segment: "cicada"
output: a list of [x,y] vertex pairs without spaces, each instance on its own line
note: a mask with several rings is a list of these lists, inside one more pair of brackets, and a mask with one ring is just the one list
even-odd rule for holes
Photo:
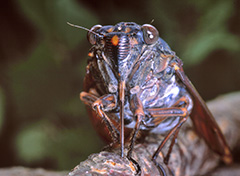
[[[202,137],[210,148],[219,155],[225,163],[230,163],[232,159],[231,153],[228,145],[219,127],[205,103],[184,72],[182,62],[171,49],[165,41],[159,37],[159,32],[155,27],[149,24],[139,25],[133,22],[121,22],[115,25],[108,25],[104,26],[98,25],[93,26],[88,32],[87,36],[89,41],[92,46],[89,52],[89,56],[84,83],[84,90],[80,95],[81,100],[89,107],[92,121],[99,133],[106,138],[111,137],[111,142],[116,143],[120,145],[120,155],[124,158],[124,144],[126,139],[130,138],[130,142],[127,157],[131,158],[132,150],[138,135],[139,131],[149,131],[149,133],[161,133],[166,134],[157,151],[153,154],[152,159],[154,161],[168,140],[171,139],[171,146],[173,145],[181,127],[187,120],[190,117],[198,135]],[[172,152],[170,147],[167,157]],[[129,129],[131,129],[132,133],[130,136]],[[168,158],[165,160],[167,164]]]

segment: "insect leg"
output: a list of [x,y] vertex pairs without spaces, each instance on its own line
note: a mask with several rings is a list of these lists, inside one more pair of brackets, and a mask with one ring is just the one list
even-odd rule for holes
[[129,149],[127,154],[127,158],[135,164],[137,168],[137,175],[141,175],[141,168],[139,164],[132,158],[132,153],[136,139],[140,129],[140,125],[142,124],[142,121],[145,115],[144,111],[143,110],[143,106],[141,100],[136,96],[138,95],[134,94],[130,102],[131,109],[133,113],[134,117],[136,117],[136,123],[131,136],[130,141]]
[[[164,120],[170,117],[172,118],[173,117],[180,118],[179,122],[171,129],[167,135],[163,140],[156,151],[155,152],[152,157],[152,160],[159,169],[160,170],[162,170],[163,169],[159,168],[159,164],[156,164],[156,159],[162,149],[168,140],[172,135],[174,135],[171,142],[168,152],[165,158],[164,159],[164,163],[167,164],[172,150],[174,144],[181,126],[187,119],[189,114],[187,108],[189,106],[189,102],[188,97],[184,96],[183,95],[172,107],[166,108],[151,108],[147,109],[151,115],[155,118],[151,123],[154,123],[154,126],[156,126],[162,122]],[[146,125],[147,127],[147,124],[143,124]]]
[[[155,119],[152,121],[155,123],[155,127],[156,126],[162,122],[164,120],[169,117],[177,117],[175,118],[181,117],[180,121],[172,128],[168,134],[164,139],[155,153],[153,157],[153,159],[155,155],[157,156],[167,141],[171,136],[172,134],[176,132],[176,131],[186,120],[188,116],[187,110],[184,108],[177,107],[173,107],[171,108],[158,108],[159,114],[157,115],[153,114],[157,112],[151,113],[153,109],[148,109],[148,110],[152,115]],[[153,110],[156,111],[157,109]],[[175,112],[179,111],[178,112],[178,113]],[[183,113],[180,113],[181,112]],[[147,127],[147,124],[146,125]]]
[[194,105],[192,110],[191,117],[193,124],[198,135],[204,139],[206,143],[214,152],[218,153],[223,161],[227,164],[229,164],[233,162],[232,158],[231,151],[226,141],[226,140],[212,114],[210,111],[202,98],[191,82],[185,74],[183,70],[183,64],[181,60],[177,57],[175,57],[176,61],[172,63],[172,67],[173,67],[177,76],[182,82],[186,87],[188,91],[191,95],[194,102]]
[[[170,156],[173,146],[174,145],[177,138],[178,134],[180,130],[180,128],[178,128],[174,134],[174,135],[171,142],[168,152],[166,156],[165,158],[164,156],[164,162],[167,166]],[[189,102],[187,98],[187,97],[184,96],[180,98],[173,106],[183,106],[187,107],[189,106]]]
[[[171,144],[170,148],[168,152],[167,157],[169,157],[174,143],[173,143],[175,140],[177,136],[177,134],[183,123],[187,120],[188,116],[185,117],[181,118],[181,119],[176,126],[173,129],[172,128],[168,134],[161,143],[158,148],[155,152],[152,157],[152,160],[154,163],[158,168],[159,170],[159,165],[156,160],[157,157],[165,144],[171,136],[175,133],[176,135],[175,134]],[[164,163],[167,159],[168,162],[168,158],[164,158]],[[161,167],[160,170],[162,170]]]
[[112,122],[110,118],[106,115],[105,111],[108,111],[114,109],[116,106],[116,97],[112,94],[107,94],[99,98],[92,94],[85,92],[81,92],[80,95],[80,99],[87,105],[92,107],[105,123],[109,131],[111,136],[114,143],[118,143],[119,141],[119,133],[118,131]]
[[168,153],[167,154],[164,158],[164,162],[167,166],[172,150],[173,147],[176,142],[177,137],[180,130],[180,128],[178,128],[174,134],[173,138],[172,139],[171,143],[169,147]]
[[131,141],[129,146],[129,150],[127,156],[130,157],[131,157],[132,151],[137,137],[138,131],[139,133],[140,126],[145,115],[143,108],[142,102],[141,101],[137,95],[135,94],[134,94],[131,99],[130,102],[130,108],[133,113],[133,114],[136,119],[136,123],[134,128],[133,131],[131,138]]
[[157,166],[159,173],[161,173],[161,176],[167,176],[166,173],[166,172],[162,166],[162,165],[159,164],[156,160],[152,160],[155,165]]

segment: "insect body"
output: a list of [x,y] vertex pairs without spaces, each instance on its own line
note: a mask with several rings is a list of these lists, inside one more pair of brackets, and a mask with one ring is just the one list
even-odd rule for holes
[[[101,134],[107,136],[110,132],[112,142],[121,144],[121,156],[124,156],[124,138],[128,136],[124,130],[131,127],[133,131],[131,138],[127,157],[131,158],[131,153],[139,130],[146,130],[155,133],[168,133],[153,156],[153,162],[168,139],[173,136],[172,144],[173,144],[181,126],[190,116],[198,134],[204,138],[209,147],[221,156],[226,163],[231,162],[231,156],[229,148],[218,126],[204,102],[187,77],[184,73],[182,67],[182,62],[169,47],[166,42],[159,37],[157,29],[151,25],[147,24],[141,26],[131,22],[122,22],[112,26],[107,26],[95,25],[88,33],[88,39],[92,46],[90,50],[84,86],[84,91],[80,95],[81,100],[91,108],[92,120],[95,125],[103,125],[108,132],[104,131],[104,128],[98,127]],[[168,156],[171,151],[169,148]]]

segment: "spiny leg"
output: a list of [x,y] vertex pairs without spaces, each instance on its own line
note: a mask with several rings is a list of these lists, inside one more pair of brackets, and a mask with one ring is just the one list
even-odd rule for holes
[[147,109],[151,115],[152,115],[155,119],[151,122],[155,124],[155,126],[159,125],[161,122],[167,118],[171,117],[172,118],[180,118],[179,122],[172,128],[168,134],[163,140],[156,151],[152,157],[152,161],[153,161],[160,171],[162,171],[162,168],[157,164],[156,159],[163,147],[168,140],[172,135],[174,135],[171,142],[170,147],[166,156],[165,158],[164,156],[164,163],[167,165],[172,149],[176,139],[181,126],[186,121],[188,117],[188,113],[187,108],[189,105],[189,101],[188,97],[184,96],[179,99],[179,100],[175,102],[173,106],[169,108],[151,108]]
[[[170,155],[172,151],[172,149],[174,145],[176,142],[177,137],[180,130],[180,126],[175,132],[170,145],[169,148],[167,155],[164,158],[164,162],[167,166],[170,156]],[[174,106],[183,107],[188,107],[189,105],[189,101],[186,96],[181,97],[177,102],[175,102]],[[187,112],[186,117],[188,117],[188,113]]]
[[136,123],[134,128],[133,131],[132,135],[131,135],[129,148],[127,156],[130,158],[132,154],[132,152],[137,136],[138,133],[144,117],[145,117],[145,113],[144,112],[142,103],[138,96],[135,93],[131,98],[130,104],[130,108],[133,113],[133,115],[136,119]]
[[[167,108],[160,108],[162,109],[156,108],[149,108],[148,110],[153,117],[156,118],[152,121],[157,125],[160,124],[162,121],[169,117],[176,117],[176,118],[180,117],[180,119],[178,123],[172,130],[173,133],[169,132],[170,136],[167,135],[162,142],[162,145],[164,145],[165,143],[172,134],[174,133],[174,135],[167,154],[165,158],[164,159],[165,164],[167,164],[170,156],[171,151],[177,137],[180,127],[174,130],[177,125],[181,122],[181,120],[187,117],[188,117],[188,113],[187,108],[189,105],[189,101],[187,97],[185,96],[184,96],[179,99],[173,105],[173,107]],[[185,123],[185,120],[184,121]],[[164,141],[165,139],[165,142]],[[161,147],[162,148],[163,146]]]
[[152,160],[155,160],[166,143],[170,137],[174,134],[173,138],[169,147],[170,147],[166,156],[168,158],[164,158],[164,163],[167,164],[168,162],[169,157],[172,150],[172,148],[175,142],[175,138],[176,139],[181,126],[186,120],[188,118],[182,118],[174,128],[170,130],[170,131],[161,143],[158,148],[155,152],[153,156],[152,155]]
[[80,99],[87,105],[92,107],[105,123],[109,131],[113,141],[113,143],[118,143],[119,141],[119,133],[115,126],[113,124],[109,117],[108,117],[104,111],[108,111],[114,109],[116,106],[116,100],[115,96],[111,94],[107,94],[101,97],[96,97],[95,95],[85,92],[81,92],[80,95]]
[[[135,127],[132,134],[130,142],[129,149],[127,156],[130,160],[133,160],[133,158],[131,157],[134,146],[137,136],[138,133],[140,129],[141,124],[143,124],[146,126],[147,126],[144,122],[145,113],[144,112],[142,103],[138,96],[135,94],[131,97],[130,104],[131,105],[130,107],[133,113],[134,117],[136,117],[136,122]],[[155,125],[156,126],[160,123],[165,119],[169,117],[173,117],[186,116],[186,110],[185,108],[177,107],[172,107],[168,108],[158,108],[148,109],[149,113],[154,115],[153,117],[155,118],[153,122]],[[162,174],[160,175],[165,175],[165,172],[163,168],[157,164],[159,171]],[[139,166],[138,164],[135,166]],[[155,163],[157,162],[155,161],[154,161]]]
[[[171,136],[179,130],[182,125],[187,119],[189,117],[183,117],[173,129],[172,128],[168,134],[161,143],[158,148],[155,152],[152,157],[152,160],[157,167],[158,167],[158,169],[162,170],[161,166],[159,169],[159,165],[156,160],[157,158],[157,157],[161,151],[165,144]],[[172,148],[172,146],[169,150],[167,155],[170,155]],[[178,135],[174,135],[173,141],[174,140],[175,140],[177,136]],[[164,161],[165,163],[165,159],[164,157]]]
[[137,169],[136,173],[138,173],[135,175],[141,175],[141,168],[137,161],[132,158],[132,153],[136,139],[137,139],[137,134],[139,133],[140,127],[142,121],[142,117],[141,115],[137,115],[137,121],[135,125],[135,127],[132,134],[128,151],[127,156],[128,159],[134,163]]
[[[156,115],[152,116],[156,118],[154,122],[156,126],[161,123],[161,122],[167,118],[171,117],[172,118],[179,118],[180,116],[180,120],[176,126],[172,128],[166,137],[165,137],[156,151],[153,155],[152,158],[153,163],[156,165],[159,171],[162,175],[165,175],[165,172],[162,166],[158,163],[157,163],[156,159],[163,147],[170,137],[174,134],[176,134],[172,140],[172,142],[168,151],[167,157],[169,157],[176,138],[177,136],[177,134],[182,124],[186,121],[187,111],[185,108],[177,107],[173,107],[169,108],[159,108],[158,111],[159,111],[158,115]],[[166,160],[167,162],[168,158],[164,158],[164,162]],[[157,109],[155,109],[153,114],[156,113]],[[147,124],[143,124],[146,126],[147,126]],[[150,113],[151,115],[151,111],[149,111]],[[147,109],[150,110],[152,109]]]
[[[155,126],[159,125],[162,121],[169,117],[177,117],[175,118],[181,117],[185,117],[187,114],[187,108],[177,107],[178,106],[188,105],[187,101],[185,97],[181,97],[173,106],[174,107],[166,108],[151,108],[147,109],[149,112],[153,117],[154,118],[152,122]],[[133,160],[131,156],[137,136],[138,133],[140,129],[141,124],[148,126],[148,124],[146,124],[144,120],[145,114],[144,112],[142,103],[137,94],[133,94],[130,100],[130,108],[133,113],[134,117],[136,117],[136,122],[135,127],[132,134],[130,142],[129,149],[127,156],[130,160]],[[163,168],[158,164],[157,164],[156,160],[153,160],[162,176],[166,175],[166,174]],[[135,166],[139,166],[138,162]],[[163,143],[165,144],[167,140]]]
[[156,166],[158,170],[161,175],[162,176],[167,176],[166,173],[165,169],[161,166],[163,165],[161,165],[157,162],[155,161],[157,160],[152,160],[155,165]]
[[[136,166],[138,170],[137,171],[137,175],[141,175],[141,168],[139,164],[131,157],[133,148],[135,143],[135,141],[137,137],[138,131],[139,133],[140,126],[142,122],[143,121],[140,121],[140,119],[142,120],[142,118],[138,118],[139,120],[138,120],[137,120],[134,130],[133,134],[131,138],[131,141],[127,157],[128,157],[128,159],[132,161]],[[158,162],[157,164],[156,160],[153,160],[154,164],[156,165],[158,170],[161,175],[162,176],[167,176],[165,171],[163,167]]]
[[168,162],[172,151],[173,147],[176,142],[178,134],[180,130],[180,128],[178,128],[175,132],[170,145],[169,148],[167,155],[164,157],[164,162],[167,166],[168,164]]
[[133,113],[134,117],[136,117],[136,123],[131,136],[130,141],[129,147],[128,149],[127,158],[134,163],[137,169],[137,175],[141,175],[141,168],[137,161],[132,158],[132,153],[136,139],[140,129],[140,127],[142,123],[143,117],[144,119],[145,114],[143,110],[142,102],[140,100],[135,94],[132,98],[130,102],[131,109]]

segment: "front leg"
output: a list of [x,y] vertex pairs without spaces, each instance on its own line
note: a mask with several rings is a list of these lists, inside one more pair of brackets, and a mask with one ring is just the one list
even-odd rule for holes
[[80,94],[80,98],[86,105],[91,106],[94,111],[99,115],[106,125],[109,131],[113,141],[113,143],[119,143],[119,132],[114,125],[111,120],[107,115],[105,112],[115,109],[117,104],[116,96],[113,94],[107,94],[100,97],[98,97],[90,93],[85,92],[81,92]]
[[[189,105],[189,102],[188,97],[183,96],[170,107],[168,108],[149,108],[145,109],[145,112],[150,115],[152,119],[151,122],[146,122],[145,119],[145,115],[143,106],[141,101],[137,94],[135,94],[131,97],[130,104],[130,108],[133,113],[134,117],[135,119],[136,117],[136,122],[131,138],[130,145],[128,153],[128,156],[131,157],[132,150],[138,133],[140,129],[140,126],[143,125],[148,128],[152,128],[156,127],[162,122],[168,118],[179,118],[180,116],[179,124],[182,120],[180,119],[185,119],[185,117],[188,117],[188,111],[187,109]],[[175,132],[175,128],[174,127],[172,132],[169,136],[168,135],[164,141],[163,145],[164,145],[171,135]]]
[[130,101],[131,107],[131,109],[136,119],[136,123],[133,131],[133,135],[131,137],[130,145],[128,153],[128,158],[131,158],[132,151],[141,125],[143,125],[150,128],[155,127],[156,127],[167,118],[180,118],[179,122],[170,130],[168,134],[161,143],[160,145],[152,157],[153,162],[155,163],[158,168],[161,175],[165,175],[165,171],[163,169],[156,161],[156,159],[159,153],[162,149],[165,144],[172,135],[174,135],[168,152],[166,157],[164,161],[166,163],[168,162],[172,148],[180,128],[182,125],[187,119],[189,114],[187,109],[189,106],[189,101],[188,97],[184,96],[179,99],[172,107],[166,108],[149,108],[144,110],[148,111],[151,115],[153,119],[149,125],[145,120],[145,115],[143,107],[142,103],[137,94],[133,95]]

